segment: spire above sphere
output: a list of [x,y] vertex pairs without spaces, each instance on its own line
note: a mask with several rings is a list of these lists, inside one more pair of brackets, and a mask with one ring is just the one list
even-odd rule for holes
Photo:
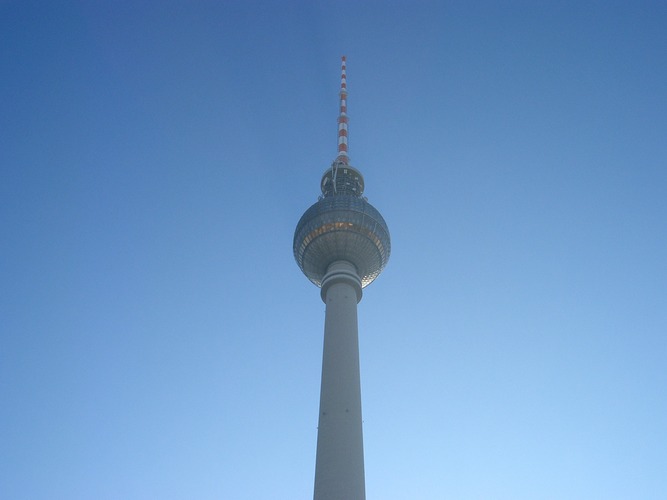
[[349,165],[348,146],[348,128],[347,105],[347,92],[346,69],[346,57],[342,55],[341,68],[341,80],[339,96],[340,100],[338,122],[338,154],[334,163],[340,163],[345,165]]
[[[363,194],[364,186],[364,180],[360,171],[350,165],[350,159],[348,153],[348,128],[349,118],[347,114],[347,90],[346,57],[342,55],[341,62],[341,78],[339,96],[339,113],[337,121],[337,155],[331,166],[331,169],[324,172],[321,182],[321,189],[324,197],[335,194],[349,194],[360,196]],[[342,169],[339,167],[346,167]]]
[[320,287],[328,265],[337,260],[349,261],[357,268],[363,287],[371,283],[380,273],[387,263],[390,253],[390,238],[387,226],[382,216],[363,196],[365,185],[363,176],[358,169],[350,165],[347,151],[348,127],[346,59],[343,55],[341,75],[340,108],[338,120],[338,155],[330,167],[323,174],[320,185],[322,194],[319,201],[310,207],[303,215],[297,226],[293,243],[294,255],[298,265],[310,280]]

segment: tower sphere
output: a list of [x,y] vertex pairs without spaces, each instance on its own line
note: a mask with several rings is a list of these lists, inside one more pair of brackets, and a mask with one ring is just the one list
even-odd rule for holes
[[324,172],[321,183],[322,197],[304,213],[296,227],[293,244],[294,255],[298,265],[309,280],[320,287],[329,266],[336,261],[348,261],[355,265],[363,287],[371,283],[380,273],[387,263],[390,255],[390,239],[388,227],[380,213],[363,197],[364,181],[360,172],[355,168],[343,162],[335,161],[331,168]]

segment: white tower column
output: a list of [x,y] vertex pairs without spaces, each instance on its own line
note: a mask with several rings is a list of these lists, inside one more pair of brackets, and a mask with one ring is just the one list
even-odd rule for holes
[[322,281],[321,296],[326,305],[322,375],[314,493],[314,500],[365,500],[365,488],[361,404],[357,311],[357,304],[362,298],[362,285],[355,266],[348,261],[336,261],[330,265]]

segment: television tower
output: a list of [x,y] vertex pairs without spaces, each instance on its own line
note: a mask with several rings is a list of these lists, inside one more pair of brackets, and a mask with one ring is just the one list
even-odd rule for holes
[[342,63],[338,128],[338,153],[330,168],[323,173],[320,186],[322,193],[318,201],[305,212],[296,226],[293,244],[294,255],[298,265],[309,280],[321,288],[321,297],[326,305],[322,373],[314,493],[314,500],[364,500],[365,494],[357,310],[357,303],[362,299],[362,289],[375,280],[387,263],[390,253],[390,238],[388,228],[382,216],[363,196],[364,180],[361,172],[349,164],[346,68],[346,59],[343,55]]

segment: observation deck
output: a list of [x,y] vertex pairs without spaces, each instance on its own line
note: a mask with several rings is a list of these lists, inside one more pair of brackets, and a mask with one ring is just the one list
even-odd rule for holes
[[357,169],[343,162],[334,162],[331,168],[324,172],[321,182],[322,196],[302,216],[296,227],[293,244],[294,255],[298,265],[309,280],[320,287],[329,265],[336,261],[347,261],[355,265],[363,287],[371,283],[380,273],[387,263],[390,255],[390,237],[387,225],[380,213],[363,197],[364,185],[364,178]]

